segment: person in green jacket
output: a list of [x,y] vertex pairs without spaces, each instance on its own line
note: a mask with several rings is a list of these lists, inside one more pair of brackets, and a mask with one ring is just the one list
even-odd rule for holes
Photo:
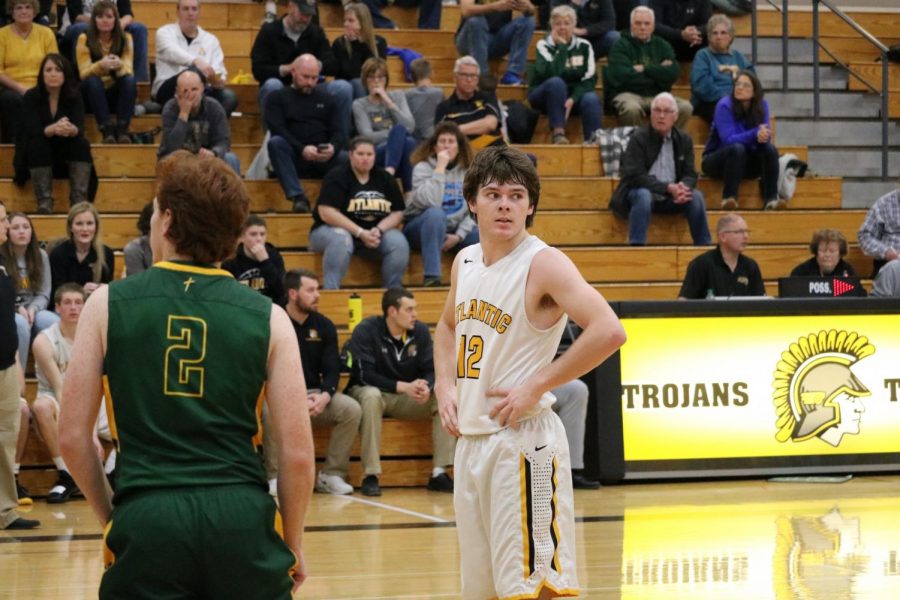
[[[617,112],[622,125],[639,125],[648,114],[652,100],[659,93],[670,92],[673,84],[679,76],[680,68],[671,45],[661,37],[654,35],[655,21],[653,10],[639,5],[632,10],[630,33],[623,34],[610,51],[608,68],[604,71],[604,87],[608,98]],[[692,106],[687,100],[676,98],[679,117],[675,127],[683,128],[692,113]]]
[[565,134],[565,124],[571,114],[582,114],[583,141],[589,143],[601,124],[602,106],[595,90],[596,78],[595,58],[590,42],[573,34],[577,19],[574,9],[568,5],[560,5],[553,9],[550,16],[551,30],[545,39],[538,41],[535,62],[531,65],[528,76],[529,88],[528,99],[533,108],[544,111],[548,114],[553,144],[565,144],[570,143]]

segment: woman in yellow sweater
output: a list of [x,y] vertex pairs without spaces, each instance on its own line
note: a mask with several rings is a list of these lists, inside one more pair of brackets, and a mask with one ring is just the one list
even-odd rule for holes
[[12,143],[15,139],[19,117],[25,92],[36,85],[41,62],[47,54],[58,52],[55,34],[47,27],[33,22],[39,10],[38,0],[7,0],[7,11],[12,14],[13,22],[5,27],[0,28],[0,143]]
[[[103,143],[131,143],[128,131],[134,110],[136,95],[136,85],[133,70],[133,44],[131,35],[123,31],[115,3],[109,0],[99,0],[93,7],[88,30],[79,36],[76,45],[76,58],[82,82],[81,87],[85,103],[94,116],[103,135]],[[110,114],[114,107],[116,118],[115,122]]]

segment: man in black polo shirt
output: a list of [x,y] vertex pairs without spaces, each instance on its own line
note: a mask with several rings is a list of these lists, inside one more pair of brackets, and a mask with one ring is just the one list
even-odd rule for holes
[[456,122],[467,136],[476,150],[502,141],[499,103],[493,94],[477,90],[480,71],[477,61],[472,56],[463,56],[456,60],[453,70],[455,83],[455,88],[448,98],[438,104],[435,113],[435,125],[444,119]]
[[764,284],[758,264],[752,259],[742,254],[746,247],[749,239],[749,230],[744,219],[737,214],[729,213],[720,218],[717,224],[718,247],[698,256],[689,263],[679,297],[681,299],[701,299],[714,296],[723,297],[754,296],[766,296]]
[[[21,518],[15,510],[18,504],[13,461],[15,453],[20,417],[20,407],[19,400],[22,381],[18,364],[18,350],[17,336],[14,318],[15,312],[15,287],[4,267],[0,266],[0,530],[32,529],[40,525],[40,521]],[[0,201],[0,246],[6,242],[9,222],[5,205]]]
[[[316,274],[306,269],[292,269],[284,275],[284,286],[287,296],[286,309],[298,338],[309,406],[309,412],[313,426],[328,426],[333,427],[325,462],[317,477],[315,491],[340,495],[352,493],[353,489],[346,481],[352,446],[358,431],[361,418],[361,409],[359,404],[349,396],[336,392],[340,374],[337,332],[335,326],[331,320],[318,312],[319,282]],[[266,465],[271,489],[277,473],[277,465],[274,461],[277,444],[266,435]]]

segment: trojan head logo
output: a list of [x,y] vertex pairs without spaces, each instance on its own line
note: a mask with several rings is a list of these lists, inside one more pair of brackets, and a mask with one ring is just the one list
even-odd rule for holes
[[872,394],[850,369],[852,365],[876,351],[867,339],[854,332],[824,330],[801,338],[782,354],[774,375],[773,396],[776,413],[777,441],[784,442],[791,440],[797,442],[806,441],[815,436],[834,446],[838,446],[844,434],[858,434],[860,417],[865,410],[860,398]]

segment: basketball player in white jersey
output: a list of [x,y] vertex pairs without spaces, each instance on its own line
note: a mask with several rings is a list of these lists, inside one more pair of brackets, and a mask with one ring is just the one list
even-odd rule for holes
[[[482,149],[467,173],[463,193],[470,210],[478,224],[481,242],[458,253],[452,268],[450,294],[435,333],[436,390],[443,427],[460,438],[456,450],[454,502],[461,557],[462,596],[467,600],[494,598],[538,599],[577,596],[573,497],[567,441],[562,423],[549,406],[555,401],[549,390],[577,377],[601,363],[625,342],[625,333],[611,308],[565,255],[528,233],[538,203],[541,186],[534,166],[522,151],[505,146]],[[566,353],[553,360],[568,314],[584,331]]]

